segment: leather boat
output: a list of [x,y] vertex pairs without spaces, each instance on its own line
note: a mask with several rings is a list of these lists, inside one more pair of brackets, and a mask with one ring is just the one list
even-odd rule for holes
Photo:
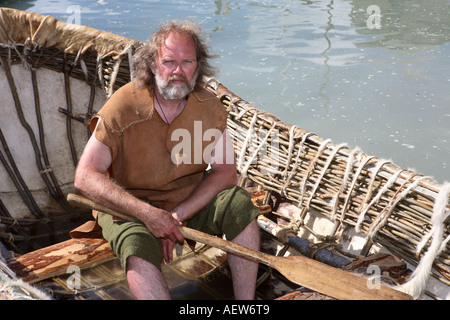
[[[2,96],[0,124],[0,234],[3,261],[1,265],[0,289],[14,287],[21,293],[8,296],[62,299],[132,299],[124,280],[124,274],[105,241],[101,239],[68,239],[68,230],[90,219],[90,210],[67,200],[68,194],[77,194],[73,182],[76,165],[90,134],[88,127],[89,120],[118,88],[132,80],[129,61],[142,44],[138,41],[83,26],[67,24],[52,17],[0,7],[0,85]],[[264,240],[262,250],[276,256],[302,255],[330,265],[334,268],[360,274],[371,285],[385,284],[416,299],[450,299],[450,203],[450,184],[439,184],[431,177],[400,167],[391,161],[371,156],[346,144],[337,145],[297,126],[282,122],[276,116],[259,109],[233,93],[216,79],[205,79],[205,88],[216,95],[228,112],[228,129],[234,142],[241,185],[250,191],[261,213],[258,220]],[[198,279],[202,279],[202,293],[218,299],[231,299],[225,253],[217,248],[198,244],[194,251],[187,244],[183,254],[166,268],[173,295],[180,298],[199,298]],[[272,268],[261,265],[258,296],[262,299],[323,299],[333,298],[318,292],[309,291],[285,278]],[[32,295],[30,286],[45,293]],[[211,280],[220,281],[221,285],[213,284]]]

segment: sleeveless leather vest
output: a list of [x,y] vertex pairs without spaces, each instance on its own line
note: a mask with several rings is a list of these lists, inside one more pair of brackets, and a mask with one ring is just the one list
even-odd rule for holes
[[188,95],[186,104],[182,112],[169,124],[165,123],[154,109],[153,98],[154,94],[152,88],[139,88],[134,82],[130,82],[115,92],[91,122],[91,128],[95,128],[98,121],[96,138],[110,148],[113,161],[108,173],[118,184],[137,197],[146,200],[159,207],[168,210],[187,197],[191,193],[201,180],[208,165],[209,157],[217,139],[226,127],[227,113],[220,101],[212,94],[204,89],[197,89]]

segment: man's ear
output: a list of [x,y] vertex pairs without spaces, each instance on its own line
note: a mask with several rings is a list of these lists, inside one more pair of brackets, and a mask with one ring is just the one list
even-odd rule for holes
[[155,75],[156,65],[156,61],[154,61],[150,63],[150,68],[153,74]]

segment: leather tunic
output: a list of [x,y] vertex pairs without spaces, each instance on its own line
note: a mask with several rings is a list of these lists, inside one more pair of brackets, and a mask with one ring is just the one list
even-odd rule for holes
[[115,92],[91,122],[91,128],[95,128],[97,122],[96,138],[110,148],[112,159],[112,163],[108,171],[109,175],[122,187],[135,196],[148,201],[158,207],[169,210],[188,196],[200,182],[208,165],[210,154],[218,138],[226,127],[227,113],[222,104],[215,95],[203,89],[197,89],[188,95],[186,105],[180,114],[169,125],[155,112],[153,100],[154,94],[152,89],[138,87],[134,82],[130,82]]

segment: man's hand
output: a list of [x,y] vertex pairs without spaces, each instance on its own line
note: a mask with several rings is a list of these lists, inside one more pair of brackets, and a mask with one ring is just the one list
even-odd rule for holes
[[184,238],[179,228],[182,224],[182,223],[175,219],[172,214],[164,210],[159,210],[156,214],[152,214],[148,215],[148,219],[143,221],[152,234],[156,237],[161,239],[163,255],[164,259],[166,263],[170,263],[173,259],[173,248],[175,242],[184,243]]
[[174,243],[172,240],[165,238],[161,239],[161,240],[163,255],[164,259],[163,259],[162,263],[170,263],[173,259],[173,251]]

